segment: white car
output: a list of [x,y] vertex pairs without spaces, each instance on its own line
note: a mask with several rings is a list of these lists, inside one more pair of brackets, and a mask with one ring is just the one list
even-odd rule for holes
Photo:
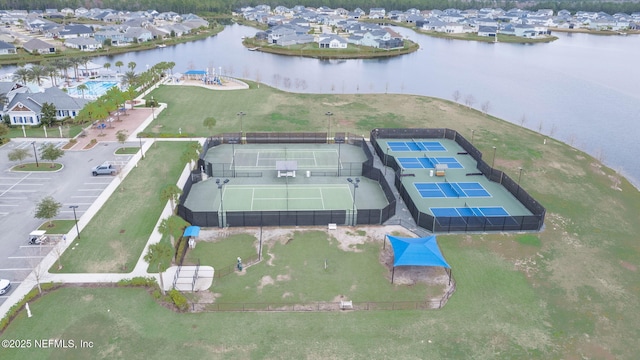
[[0,295],[2,295],[8,292],[11,287],[11,284],[9,280],[5,279],[0,279]]

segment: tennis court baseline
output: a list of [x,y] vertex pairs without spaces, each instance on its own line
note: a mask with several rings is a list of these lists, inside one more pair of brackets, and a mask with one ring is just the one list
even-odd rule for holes
[[462,169],[463,167],[458,161],[455,157],[422,157],[420,158],[402,157],[397,158],[397,159],[401,166],[405,169],[435,169],[437,164],[446,164],[449,169]]
[[438,141],[390,141],[386,143],[390,150],[395,151],[447,151],[445,147]]
[[491,197],[491,195],[479,182],[445,182],[439,183],[425,183],[415,182],[414,185],[416,189],[423,198],[443,198],[452,197],[456,198],[467,197]]
[[352,208],[353,200],[351,189],[348,185],[321,185],[307,186],[309,185],[276,185],[226,185],[223,192],[223,203],[225,211],[276,211],[299,210],[343,210]]
[[285,149],[235,149],[235,152],[233,161],[234,165],[237,170],[268,170],[275,169],[277,161],[297,161],[299,168],[309,169],[320,168],[337,168],[339,155],[335,149],[325,150],[305,150],[299,149],[289,150]]

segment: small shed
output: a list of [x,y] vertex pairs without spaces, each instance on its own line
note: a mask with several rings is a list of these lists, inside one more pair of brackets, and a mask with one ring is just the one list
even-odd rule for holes
[[438,176],[445,176],[446,174],[446,170],[448,169],[448,165],[446,164],[436,164],[435,167],[435,175]]

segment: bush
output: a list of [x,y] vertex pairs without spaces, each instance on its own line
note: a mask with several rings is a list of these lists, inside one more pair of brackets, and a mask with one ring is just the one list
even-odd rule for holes
[[178,309],[180,311],[186,311],[188,308],[188,303],[186,298],[183,294],[178,291],[174,289],[173,289],[168,292],[168,293],[171,299]]
[[131,279],[124,279],[117,282],[116,286],[121,287],[157,287],[156,279],[152,277],[135,277]]

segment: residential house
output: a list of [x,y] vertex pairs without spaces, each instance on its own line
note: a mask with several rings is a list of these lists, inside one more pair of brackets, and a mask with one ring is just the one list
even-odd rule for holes
[[56,109],[56,118],[59,120],[69,117],[74,118],[79,112],[89,101],[84,99],[74,98],[70,96],[60,89],[55,87],[50,87],[39,93],[17,93],[8,105],[6,113],[9,117],[11,125],[23,125],[36,126],[40,124],[42,115],[42,106],[46,103],[53,104]]
[[63,39],[68,39],[81,37],[88,38],[93,36],[94,31],[88,26],[80,24],[76,25],[67,25],[62,28],[58,33],[56,37]]
[[142,28],[132,28],[127,29],[124,35],[124,41],[128,43],[139,43],[149,41],[154,38],[152,34],[149,30]]
[[371,8],[369,12],[369,18],[372,19],[384,19],[386,14],[386,10],[383,8]]
[[77,49],[83,51],[95,51],[102,48],[102,43],[97,41],[93,38],[88,38],[81,37],[69,39],[65,41],[65,46],[71,48]]
[[497,26],[479,26],[478,31],[478,36],[492,37],[496,37],[497,35]]
[[30,40],[23,44],[23,49],[28,52],[32,54],[50,54],[56,52],[55,46],[48,43],[42,40],[34,38]]
[[0,55],[7,55],[16,54],[16,49],[15,45],[2,41],[0,41]]
[[289,35],[283,36],[276,40],[276,44],[282,46],[289,46],[299,44],[311,43],[315,41],[314,36],[307,34],[303,34],[299,35],[294,33],[293,35]]
[[348,44],[346,39],[337,35],[331,34],[327,36],[325,35],[319,39],[319,48],[342,49],[347,48]]
[[[20,84],[16,82],[0,82],[0,95],[3,95],[6,99],[4,106],[6,109],[6,105],[12,101],[16,94],[21,93],[29,92],[29,88],[27,86]],[[4,109],[0,109],[0,110],[4,111]]]
[[119,45],[125,43],[124,37],[124,33],[121,32],[112,28],[107,28],[109,29],[104,29],[99,31],[94,34],[94,38],[98,43],[104,44],[108,39],[112,45]]

